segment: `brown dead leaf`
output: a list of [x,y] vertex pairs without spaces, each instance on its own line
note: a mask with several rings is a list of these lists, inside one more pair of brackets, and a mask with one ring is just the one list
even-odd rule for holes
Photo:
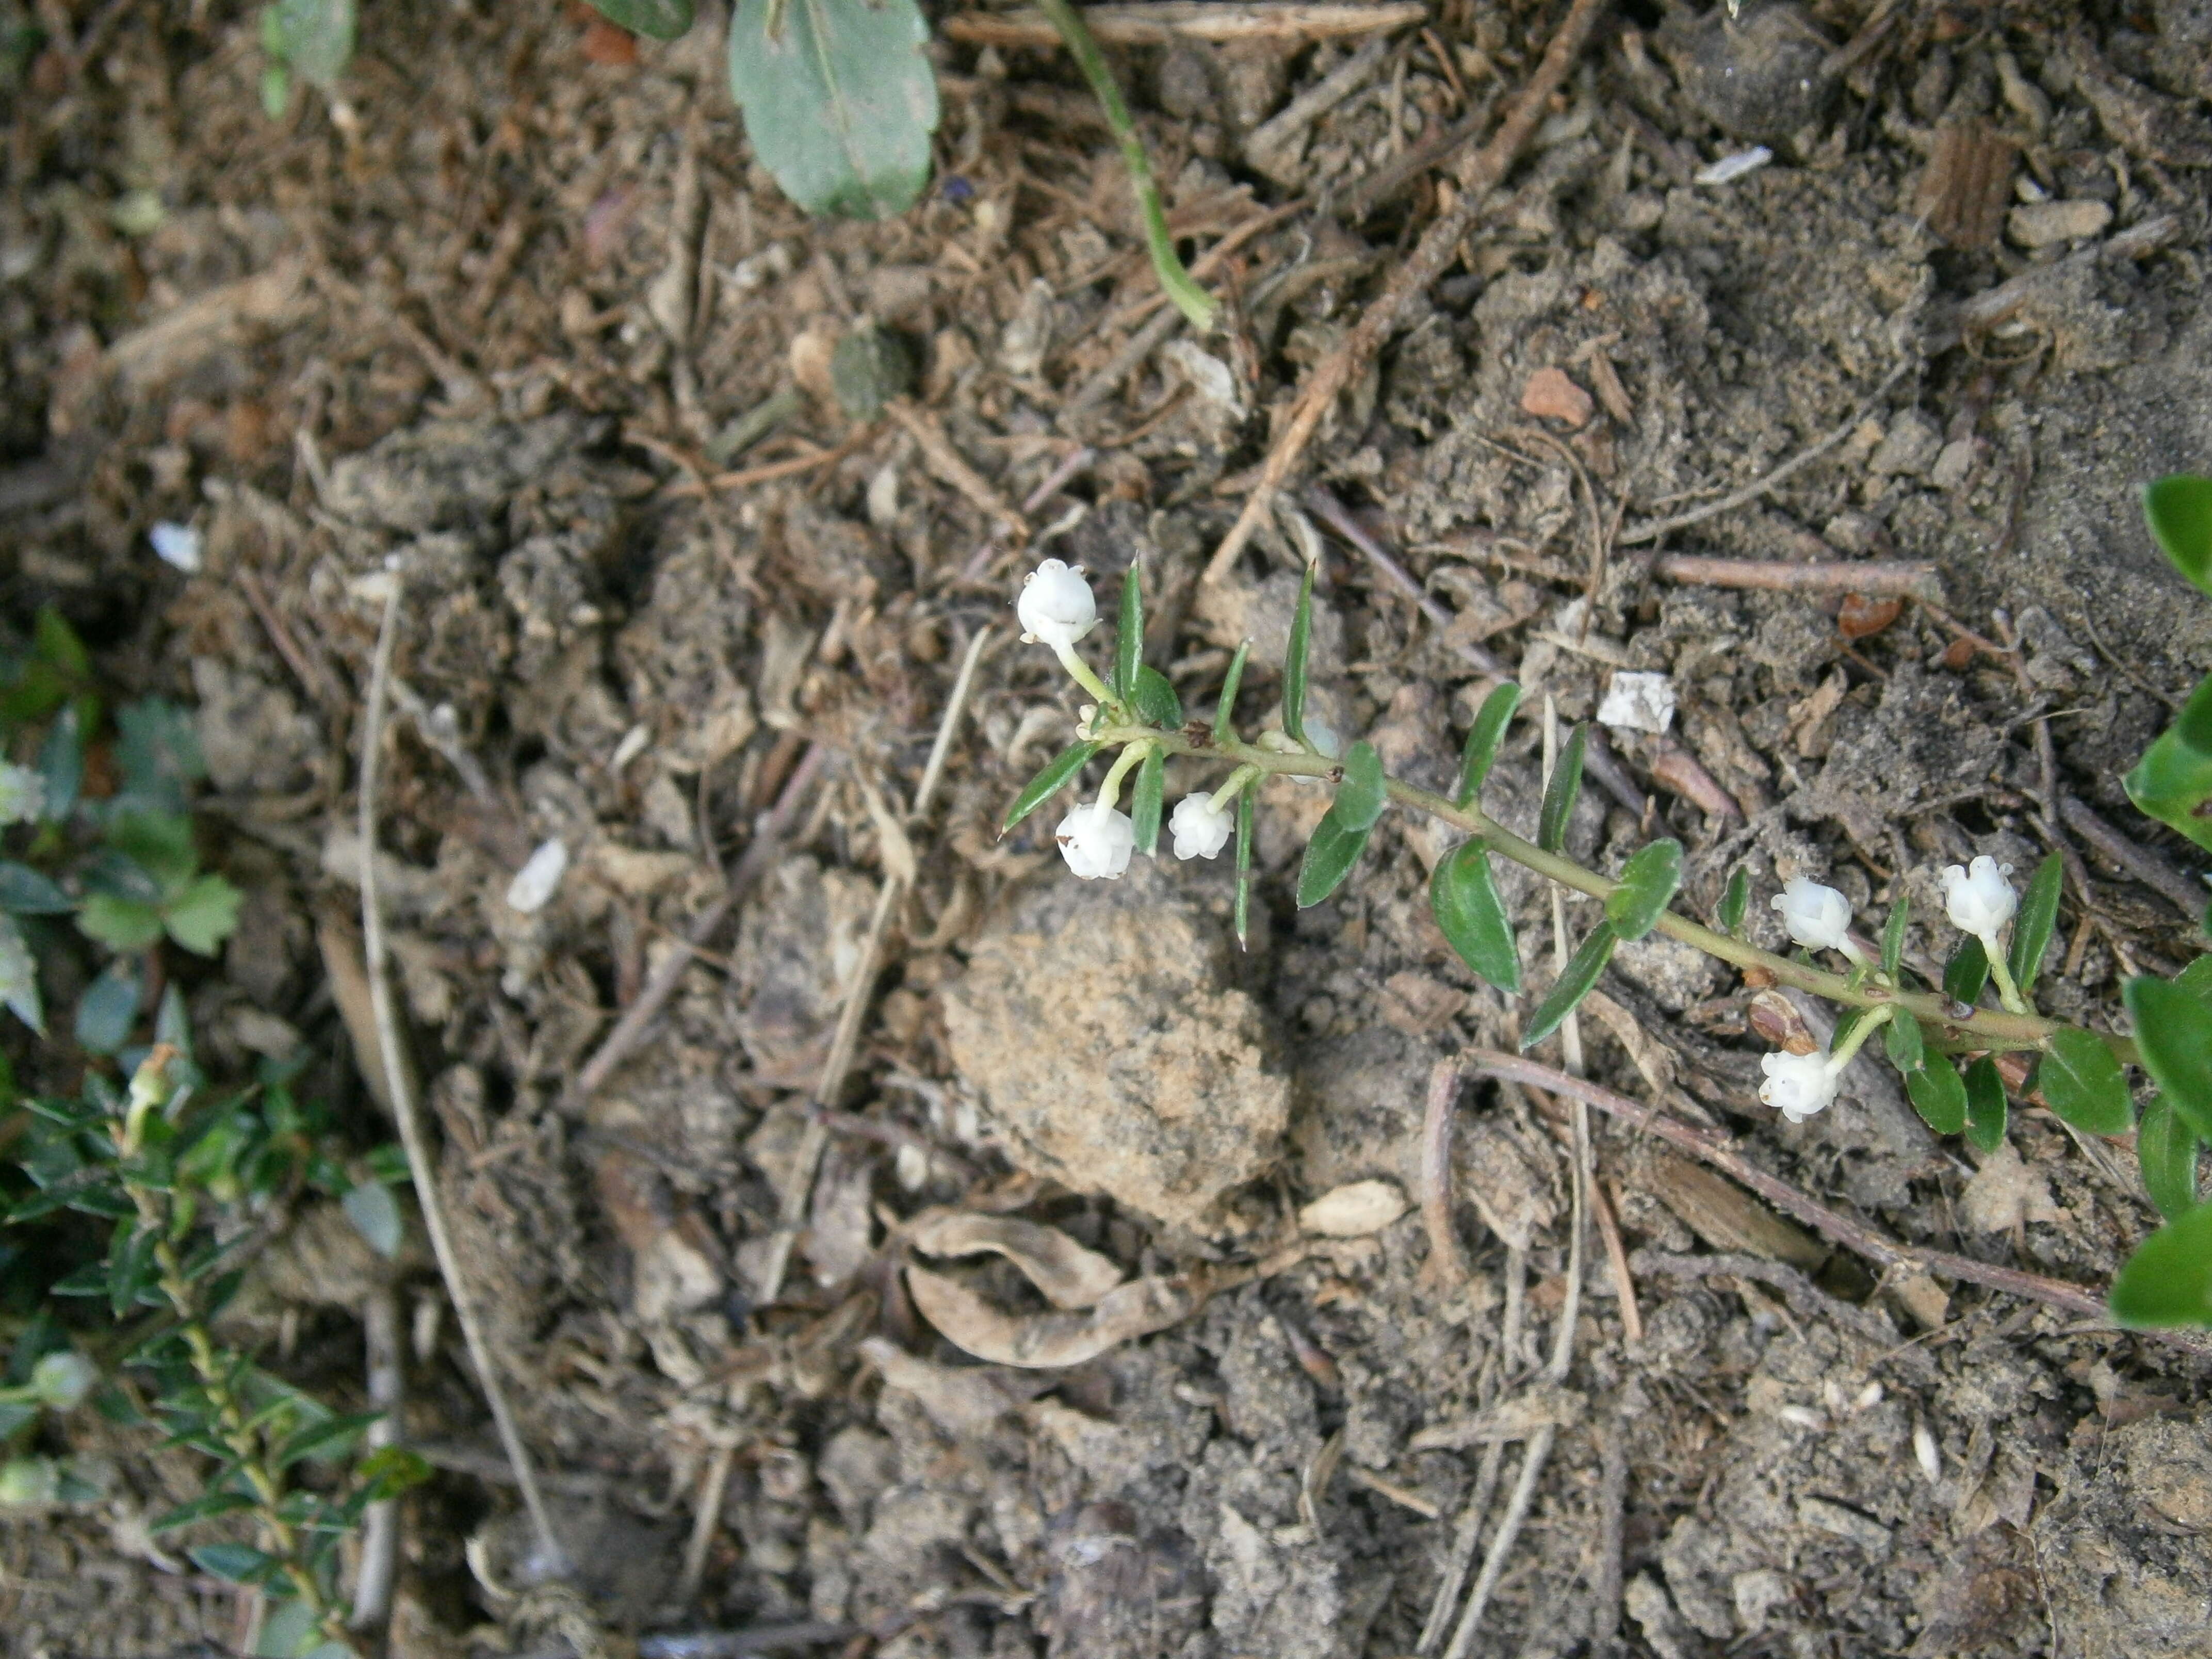
[[1121,1344],[1177,1324],[1202,1305],[1211,1287],[1196,1275],[1139,1279],[1120,1285],[1088,1311],[1020,1316],[1005,1313],[957,1281],[910,1264],[906,1270],[907,1286],[919,1311],[945,1337],[963,1351],[989,1362],[1028,1369],[1060,1368],[1080,1364]]
[[1542,419],[1556,419],[1574,428],[1580,428],[1590,420],[1596,408],[1590,396],[1562,370],[1548,366],[1533,373],[1525,385],[1520,406],[1526,414]]
[[964,1256],[987,1253],[1000,1254],[1018,1268],[1055,1308],[1066,1310],[1095,1307],[1123,1281],[1123,1270],[1110,1259],[1082,1246],[1056,1229],[1007,1217],[942,1208],[924,1211],[906,1226],[906,1237],[914,1248],[933,1256]]

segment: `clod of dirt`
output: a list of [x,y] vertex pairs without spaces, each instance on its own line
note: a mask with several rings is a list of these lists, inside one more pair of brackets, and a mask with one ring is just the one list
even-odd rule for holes
[[1784,138],[1820,119],[1838,83],[1823,67],[1832,45],[1797,6],[1778,3],[1732,20],[1724,7],[1714,7],[1688,37],[1680,60],[1684,93],[1697,109],[1731,137],[1755,142]]
[[945,994],[945,1021],[956,1064],[981,1091],[992,1122],[1017,1166],[1083,1191],[1102,1192],[1164,1222],[1201,1229],[1219,1224],[1218,1201],[1273,1162],[1289,1119],[1289,1079],[1271,1068],[1268,1039],[1258,1007],[1243,992],[1229,988],[1229,937],[1219,919],[1140,863],[1111,895],[1058,881],[1012,920],[989,929],[978,942],[967,977]]
[[2212,1626],[2212,1412],[2200,1407],[2192,1420],[2148,1418],[2096,1437],[2102,1452],[2093,1466],[2075,1468],[2059,1496],[2037,1518],[2039,1557],[2048,1589],[2051,1619],[2069,1635],[2068,1651],[2084,1659],[2171,1659],[2203,1652],[2204,1632]]
[[460,526],[505,499],[526,481],[549,470],[555,460],[586,442],[602,425],[579,415],[561,414],[520,424],[495,421],[432,421],[393,434],[362,454],[345,457],[332,465],[324,501],[331,512],[356,522],[415,535]]

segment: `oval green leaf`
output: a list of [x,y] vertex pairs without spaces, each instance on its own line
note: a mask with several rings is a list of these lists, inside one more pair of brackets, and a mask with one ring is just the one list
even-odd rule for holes
[[1180,728],[1184,720],[1179,697],[1165,675],[1147,665],[1140,665],[1137,672],[1133,698],[1135,711],[1141,721],[1170,732]]
[[151,1522],[149,1531],[161,1533],[253,1507],[254,1500],[248,1495],[235,1492],[210,1492],[167,1511]]
[[0,860],[0,910],[15,914],[53,915],[68,913],[76,908],[75,902],[56,882],[30,866],[11,860]]
[[1992,1059],[1986,1054],[1972,1061],[1966,1069],[1963,1080],[1966,1100],[1966,1139],[1985,1154],[1994,1152],[2004,1143],[2008,1112],[2005,1089]]
[[2177,1220],[2198,1203],[2198,1137],[2161,1097],[2154,1097],[2144,1109],[2137,1132],[2138,1160],[2145,1190],[2161,1215],[2168,1221]]
[[296,72],[326,92],[334,86],[349,63],[355,46],[356,21],[355,0],[276,0],[264,14],[264,45],[273,43],[275,54]]
[[2148,1238],[2117,1275],[2110,1297],[2111,1312],[2121,1325],[2138,1328],[2212,1326],[2212,1204],[2204,1204],[2188,1212]]
[[2172,726],[2158,738],[2123,781],[2130,798],[2144,813],[2166,823],[2198,845],[2212,849],[2212,675],[2197,686]]
[[191,1547],[186,1553],[203,1570],[217,1577],[237,1583],[255,1582],[278,1565],[277,1559],[253,1547],[233,1543],[213,1543]]
[[788,197],[807,212],[878,218],[902,211],[917,198],[927,179],[939,106],[933,70],[924,52],[928,29],[914,0],[740,0],[728,32],[729,82],[756,154]]
[[1624,940],[1638,940],[1649,933],[1671,902],[1680,884],[1682,849],[1679,842],[1664,838],[1639,849],[1623,869],[1619,884],[1606,900],[1606,915],[1618,936]]
[[1900,891],[1886,922],[1881,943],[1881,958],[1883,972],[1893,985],[1899,983],[1903,949],[1909,923],[1910,898]]
[[1282,722],[1284,731],[1295,743],[1305,744],[1303,723],[1311,627],[1312,596],[1316,571],[1310,562],[1305,568],[1291,627],[1283,673]]
[[1135,850],[1149,857],[1156,854],[1164,799],[1164,754],[1158,747],[1148,747],[1139,768],[1131,810]]
[[1233,719],[1234,707],[1250,648],[1249,641],[1240,644],[1232,659],[1224,678],[1212,725],[1212,734],[1216,744],[1226,742],[1234,736]]
[[1900,1010],[1885,1024],[1882,1034],[1885,1050],[1895,1067],[1909,1079],[1911,1074],[1923,1068],[1927,1060],[1923,1032],[1917,1021]]
[[2209,595],[2212,595],[2212,478],[2178,473],[2154,481],[2143,489],[2145,521],[2160,546],[2183,576]]
[[1080,740],[1064,750],[1035,775],[1016,798],[1001,823],[1000,835],[1010,831],[1069,782],[1101,749],[1100,744]]
[[1334,806],[1320,822],[1308,844],[1301,865],[1297,891],[1297,908],[1308,908],[1326,900],[1345,879],[1359,858],[1371,833],[1371,826],[1352,830],[1340,821]]
[[1480,838],[1464,842],[1439,860],[1431,881],[1431,911],[1439,928],[1459,957],[1486,981],[1510,994],[1517,994],[1522,991],[1521,971],[1514,932],[1496,890],[1486,845]]
[[1957,1073],[1948,1062],[1939,1058],[1905,1075],[1907,1092],[1915,1108],[1931,1128],[1940,1134],[1955,1134],[1966,1127],[1969,1109],[1966,1090]]
[[1463,751],[1460,777],[1454,799],[1462,808],[1476,801],[1522,694],[1515,682],[1504,681],[1494,687],[1487,696],[1469,729]]
[[596,9],[611,21],[623,28],[662,40],[674,40],[689,31],[695,19],[695,0],[590,0]]
[[1139,568],[1133,562],[1126,573],[1121,596],[1112,686],[1118,696],[1132,703],[1135,702],[1139,671],[1141,665],[1143,641],[1143,615]]
[[1730,936],[1737,935],[1741,927],[1747,906],[1749,895],[1749,876],[1747,869],[1740,865],[1731,874],[1716,917],[1719,930]]
[[1610,923],[1601,921],[1571,959],[1553,987],[1532,1015],[1521,1040],[1520,1048],[1524,1052],[1550,1036],[1597,984],[1619,940]]
[[2132,1018],[2140,1060],[2171,1105],[2201,1139],[2212,1139],[2212,1008],[2185,985],[2139,975],[2126,981],[2123,988],[2124,1001]]
[[1986,951],[1979,938],[1970,935],[1954,954],[1943,972],[1943,991],[1954,1000],[1972,1006],[1977,1003],[1990,975]]
[[2102,1135],[2123,1134],[2134,1124],[2133,1103],[2123,1070],[2110,1048],[2093,1033],[2075,1028],[2063,1028],[2051,1035],[2035,1075],[2035,1085],[2051,1110],[2068,1123],[2087,1133]]
[[2014,931],[2008,954],[2008,965],[2017,988],[2024,998],[2030,991],[2055,928],[2064,874],[2062,855],[2054,850],[2041,860],[2025,890],[2014,923]]
[[1330,810],[1347,830],[1367,830],[1378,820],[1388,800],[1386,781],[1379,756],[1371,744],[1364,741],[1354,744],[1343,758],[1342,776]]
[[1577,724],[1563,747],[1547,787],[1540,813],[1538,842],[1543,851],[1557,853],[1563,848],[1569,823],[1580,792],[1587,741],[1587,727]]

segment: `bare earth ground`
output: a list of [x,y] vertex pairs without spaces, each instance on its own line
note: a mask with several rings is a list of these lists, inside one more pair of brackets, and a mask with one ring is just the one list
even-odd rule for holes
[[[1510,1488],[1528,1435],[1549,1422],[1556,1443],[1474,1652],[2212,1654],[2212,1407],[2201,1358],[1978,1288],[1872,1274],[1655,1143],[1607,1122],[1596,1167],[1626,1249],[1771,1257],[1826,1288],[1792,1300],[1740,1273],[1622,1283],[1594,1235],[1565,1387],[1534,1387],[1567,1303],[1564,1109],[1533,1092],[1471,1089],[1460,1111],[1456,1279],[1432,1254],[1418,1207],[1077,1364],[980,1367],[930,1327],[909,1295],[903,1227],[933,1205],[1036,1221],[1149,1274],[1259,1261],[1297,1236],[1301,1206],[1346,1182],[1419,1190],[1419,1124],[1431,1066],[1480,1041],[1510,1048],[1521,1006],[1480,987],[1449,952],[1424,897],[1447,841],[1388,820],[1340,896],[1299,915],[1288,889],[1304,832],[1322,808],[1285,784],[1261,816],[1265,869],[1249,955],[1214,866],[1142,867],[1113,887],[1066,877],[1047,811],[1004,842],[996,822],[1019,781],[1063,742],[1075,701],[1007,601],[1039,548],[1156,598],[1150,658],[1210,708],[1229,647],[1279,657],[1303,532],[1284,518],[1217,585],[1198,576],[1265,454],[1270,411],[1358,314],[1460,177],[1468,148],[1376,204],[1358,185],[1527,79],[1555,9],[1446,2],[1307,131],[1255,146],[1250,134],[1358,44],[1289,40],[1118,52],[1188,248],[1305,204],[1242,243],[1216,282],[1238,301],[1228,336],[1121,356],[1153,294],[1116,160],[1057,57],[945,44],[939,177],[928,198],[883,225],[806,224],[753,165],[720,81],[721,16],[630,64],[554,6],[376,4],[342,108],[259,106],[251,9],[40,8],[59,46],[9,70],[0,204],[0,572],[8,626],[58,604],[103,653],[106,671],[198,704],[222,865],[252,898],[220,968],[177,962],[219,1060],[283,1043],[346,1052],[356,747],[375,619],[350,585],[402,553],[410,576],[381,845],[405,999],[445,1149],[444,1184],[526,1436],[611,1628],[684,1634],[807,1621],[819,1651],[1299,1659],[1413,1652],[1486,1451]],[[2048,1006],[2108,1021],[2130,969],[2171,970],[2194,947],[2181,909],[2061,828],[2069,795],[2189,868],[2115,781],[2212,654],[2212,619],[2155,558],[2133,516],[2142,478],[2212,456],[2212,310],[2203,301],[2211,30],[2201,3],[1750,5],[1741,30],[1647,3],[1617,9],[1532,150],[1370,377],[1334,410],[1312,455],[1455,621],[1422,616],[1345,544],[1329,538],[1316,658],[1329,721],[1435,781],[1486,684],[1457,648],[1479,644],[1586,720],[1616,668],[1673,675],[1681,708],[1667,742],[1615,734],[1638,792],[1693,757],[1725,796],[1659,789],[1643,823],[1594,788],[1571,844],[1601,868],[1671,832],[1690,848],[1685,903],[1701,915],[1738,861],[1763,896],[1800,872],[1938,915],[1934,873],[1977,851],[2028,867],[2063,836],[2083,860],[2049,970]],[[1905,1240],[2098,1286],[2149,1226],[2126,1149],[2017,1109],[2008,1145],[1988,1158],[1936,1141],[1869,1066],[1843,1103],[1799,1128],[1759,1108],[1747,991],[1655,942],[1623,953],[1582,1025],[1593,1075],[1738,1134],[1758,1163]],[[225,1648],[242,1627],[224,1589],[158,1568],[140,1522],[185,1489],[190,1468],[88,1437],[106,1504],[0,1528],[0,1651],[134,1656]],[[408,1428],[445,1473],[410,1503],[394,1652],[555,1651],[516,1610],[525,1572],[508,1486],[452,1322],[426,1270],[405,1291],[418,1313]],[[1942,606],[1912,604],[1877,632],[1835,595],[1670,585],[1652,574],[1637,526],[1718,500],[1839,428],[1841,441],[1775,489],[1671,536],[1667,549],[1781,561],[1926,561]],[[270,1359],[350,1405],[368,1276],[343,1230],[303,1222],[238,1316]],[[587,1101],[567,1087],[813,746],[789,836],[663,1018]],[[878,894],[913,848],[911,892],[892,908],[807,1224],[781,1291],[762,1305],[780,1206],[803,1176],[806,1106],[866,958]],[[918,358],[913,403],[848,424],[826,394],[830,349],[865,317]],[[992,630],[936,803],[900,832],[960,662]],[[507,884],[531,847],[552,836],[574,860],[552,904],[512,910]],[[2008,140],[1980,195],[1932,162],[1947,127]],[[994,1257],[926,1263],[1026,1317],[1044,1306]],[[1533,817],[1539,756],[1522,726],[1492,788],[1509,822]],[[716,434],[781,386],[798,416],[741,456]],[[204,532],[206,568],[187,578],[148,550],[157,520]],[[323,1072],[365,1143],[387,1136],[347,1064]],[[1510,882],[1528,956],[1548,964],[1549,901]],[[689,1602],[678,1589],[702,1492],[720,1493]],[[1771,165],[1718,185],[1692,174],[1753,141]]]

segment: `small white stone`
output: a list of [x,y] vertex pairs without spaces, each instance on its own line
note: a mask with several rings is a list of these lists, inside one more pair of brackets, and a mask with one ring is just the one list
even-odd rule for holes
[[1669,730],[1677,708],[1677,696],[1669,676],[1662,672],[1620,672],[1613,674],[1596,716],[1601,724],[1609,728],[1663,734]]
[[1721,157],[1698,171],[1693,176],[1693,183],[1702,186],[1725,185],[1767,165],[1772,159],[1772,151],[1765,146],[1756,146]]
[[536,914],[550,902],[563,878],[568,863],[568,851],[560,839],[553,838],[538,847],[508,885],[505,901],[513,909],[526,915]]
[[198,574],[203,568],[203,539],[199,532],[189,526],[168,521],[160,521],[152,526],[147,534],[155,552],[167,564],[185,574]]
[[1911,1433],[1915,1458],[1924,1477],[1931,1483],[1937,1481],[1941,1474],[1941,1457],[1937,1443],[1932,1431],[1924,1421],[1916,1421]]
[[1370,1236],[1387,1227],[1406,1212],[1409,1205],[1397,1184],[1382,1179],[1369,1179],[1337,1187],[1303,1207],[1298,1213],[1299,1226],[1305,1231],[1331,1237],[1356,1237]]
[[2024,204],[2010,210],[2007,222],[2008,235],[2015,245],[2030,250],[2099,235],[2112,220],[2112,210],[2108,204],[2090,198]]

